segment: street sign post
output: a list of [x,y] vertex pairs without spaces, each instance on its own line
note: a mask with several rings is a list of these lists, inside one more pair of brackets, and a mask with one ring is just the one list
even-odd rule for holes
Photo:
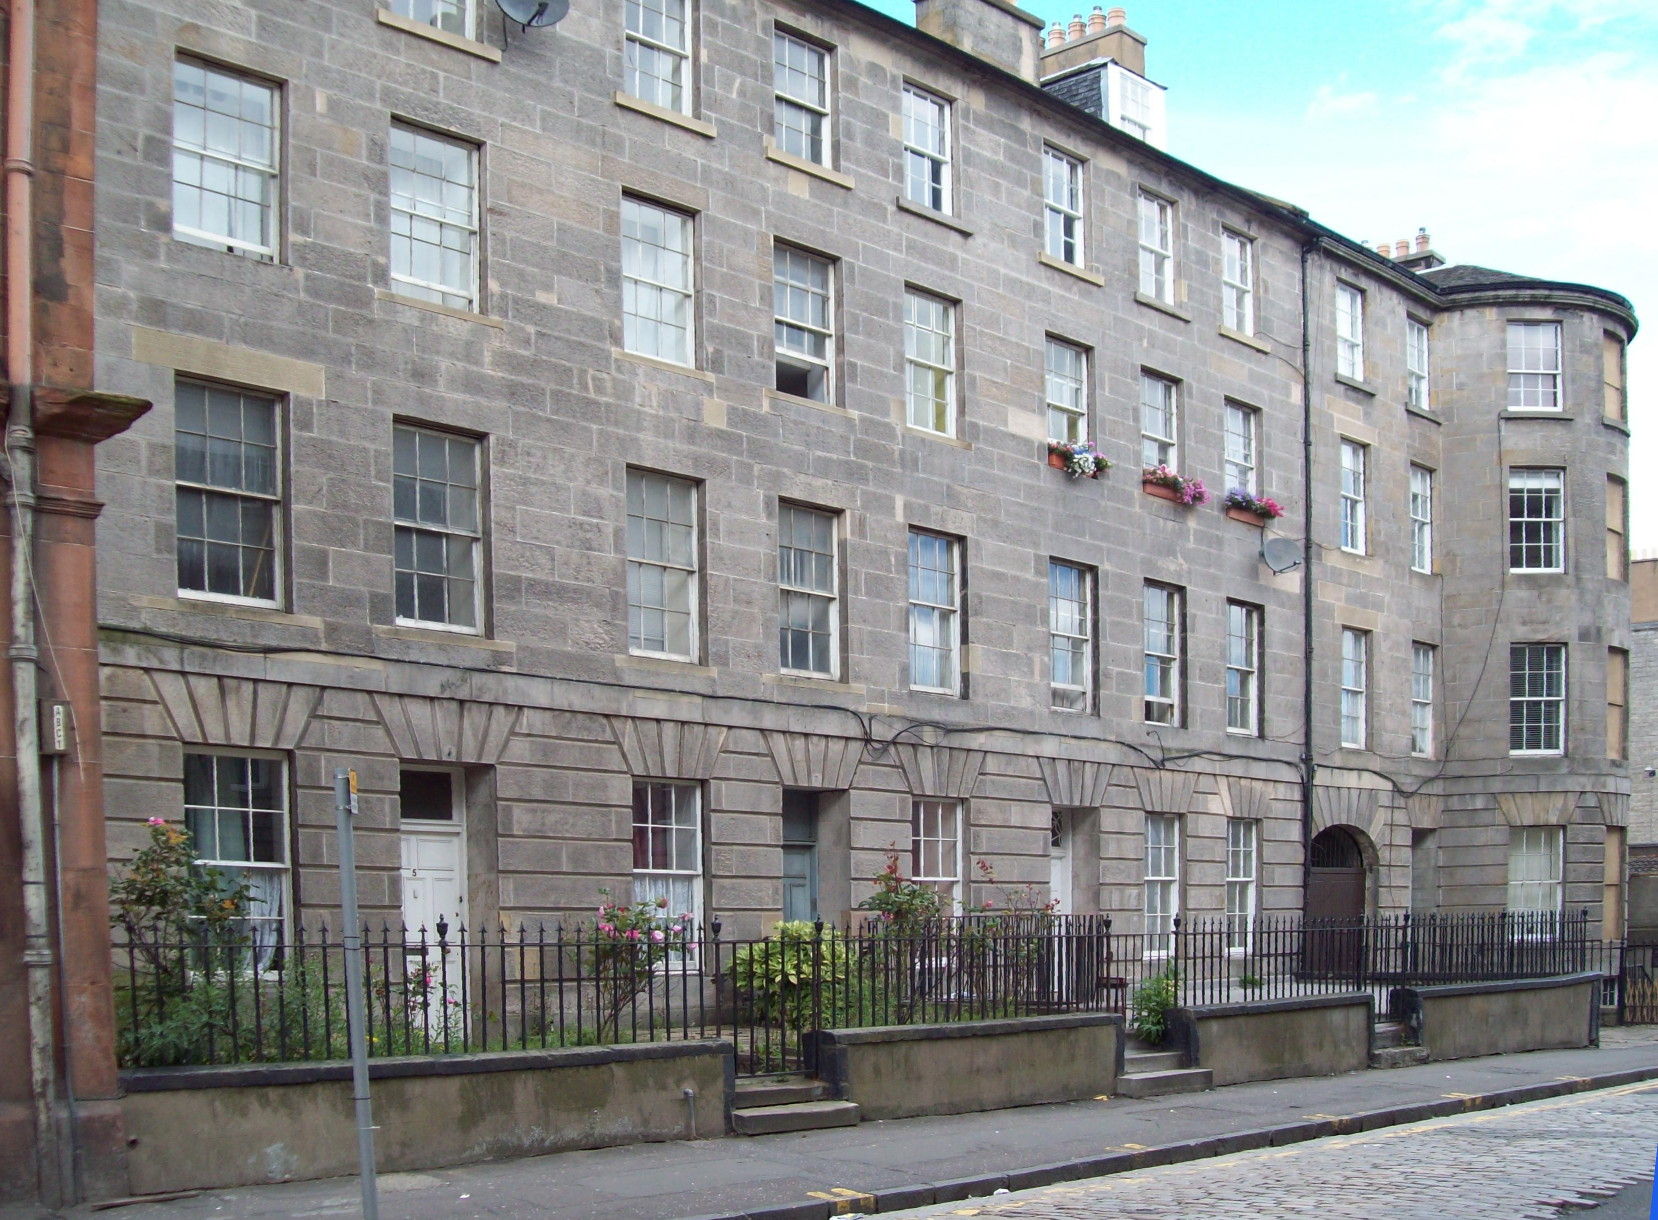
[[345,965],[348,1031],[353,1071],[353,1095],[357,1128],[363,1220],[378,1220],[377,1187],[365,1024],[364,959],[356,885],[352,821],[357,810],[356,771],[336,770],[334,778]]

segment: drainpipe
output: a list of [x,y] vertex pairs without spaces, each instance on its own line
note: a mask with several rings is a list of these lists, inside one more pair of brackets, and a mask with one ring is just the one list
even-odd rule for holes
[[1302,771],[1303,909],[1305,913],[1310,871],[1310,851],[1314,821],[1314,783],[1316,772],[1314,757],[1314,651],[1315,601],[1313,561],[1314,496],[1313,427],[1311,352],[1311,316],[1309,260],[1322,243],[1316,238],[1303,246],[1300,257],[1302,410],[1303,544],[1302,571],[1303,665],[1302,709],[1303,713]]
[[35,10],[33,0],[11,0],[9,13],[4,174],[5,178],[6,359],[10,398],[5,443],[11,483],[8,499],[12,517],[9,657],[12,677],[24,920],[30,1072],[35,1113],[36,1159],[40,1196],[49,1203],[65,1197],[54,1114],[58,1088],[52,1014],[53,949],[49,918],[48,865],[42,819],[42,792],[38,729],[37,653],[32,572],[35,520],[35,439],[33,430],[32,201],[33,174],[32,139],[35,62]]

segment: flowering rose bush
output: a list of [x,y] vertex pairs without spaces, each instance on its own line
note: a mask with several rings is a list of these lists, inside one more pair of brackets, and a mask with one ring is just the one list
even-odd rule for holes
[[1223,502],[1225,507],[1232,508],[1251,513],[1264,519],[1276,519],[1284,514],[1285,509],[1270,497],[1256,497],[1245,488],[1237,487],[1228,491]]
[[587,963],[598,990],[600,1005],[600,1038],[613,1037],[619,1032],[621,1013],[652,985],[656,968],[672,956],[692,952],[693,921],[690,913],[670,914],[666,898],[622,904],[611,901],[609,890],[600,889],[602,899],[586,952]]
[[1144,482],[1166,487],[1176,492],[1180,502],[1187,506],[1201,505],[1209,500],[1209,494],[1201,480],[1180,475],[1164,463],[1153,467],[1143,468],[1142,476]]
[[896,847],[889,845],[886,867],[873,878],[874,893],[858,905],[860,909],[876,912],[884,924],[891,925],[891,930],[900,933],[913,930],[919,925],[938,918],[943,912],[943,899],[936,888],[903,876]]

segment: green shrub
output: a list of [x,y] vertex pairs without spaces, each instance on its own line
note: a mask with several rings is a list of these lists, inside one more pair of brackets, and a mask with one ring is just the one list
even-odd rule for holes
[[849,985],[854,974],[855,955],[833,928],[823,927],[802,920],[779,923],[767,940],[740,946],[732,958],[733,985],[749,1004],[756,1020],[781,1023],[796,1034],[814,1026],[820,1014],[825,1027],[837,1025],[853,1008]]
[[1172,966],[1159,973],[1146,977],[1136,987],[1130,998],[1128,1028],[1132,1034],[1150,1045],[1160,1045],[1169,1034],[1168,1014],[1178,1005],[1177,988],[1177,973]]

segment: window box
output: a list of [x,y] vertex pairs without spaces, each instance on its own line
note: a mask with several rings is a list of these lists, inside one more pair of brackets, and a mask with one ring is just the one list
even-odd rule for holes
[[1267,521],[1283,516],[1284,508],[1269,497],[1259,497],[1242,487],[1233,487],[1226,495],[1223,502],[1227,517],[1252,525],[1261,526]]
[[1109,469],[1111,464],[1090,441],[1067,442],[1056,440],[1048,440],[1048,464],[1052,467],[1063,471],[1072,478],[1084,477],[1092,479]]
[[1165,465],[1144,468],[1142,473],[1143,489],[1147,494],[1189,507],[1206,503],[1210,496],[1201,480],[1180,475]]

